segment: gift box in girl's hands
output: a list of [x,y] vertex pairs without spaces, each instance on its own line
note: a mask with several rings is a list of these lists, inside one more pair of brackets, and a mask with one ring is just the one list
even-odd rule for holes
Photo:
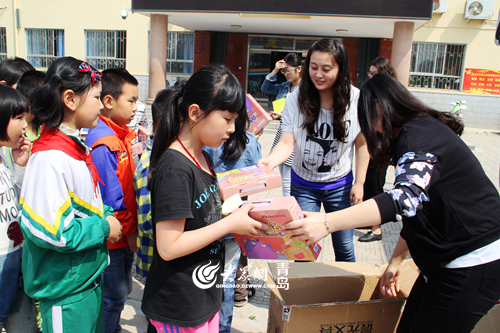
[[235,194],[239,194],[242,197],[252,194],[261,192],[281,187],[281,177],[279,173],[264,166],[259,166],[252,166],[236,169],[220,173],[217,174],[221,197],[224,201]]
[[303,241],[292,241],[289,236],[285,235],[283,225],[294,220],[301,219],[304,217],[303,213],[294,197],[290,196],[271,199],[253,200],[245,201],[243,205],[248,204],[257,205],[253,209],[249,211],[249,216],[258,221],[267,223],[276,232],[266,232],[269,237],[254,237],[243,235],[233,234],[241,249],[249,258],[256,259],[274,259],[308,261],[316,260],[321,250],[321,246],[317,243],[311,246],[307,246]]

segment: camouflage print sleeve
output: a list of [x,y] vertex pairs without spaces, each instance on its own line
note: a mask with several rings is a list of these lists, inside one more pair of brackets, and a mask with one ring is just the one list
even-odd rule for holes
[[433,154],[421,152],[407,152],[398,160],[396,169],[394,187],[393,189],[386,192],[391,195],[396,211],[396,216],[401,215],[409,217],[415,216],[417,210],[422,208],[422,203],[429,200],[427,190],[430,183],[433,169],[437,162],[437,158]]

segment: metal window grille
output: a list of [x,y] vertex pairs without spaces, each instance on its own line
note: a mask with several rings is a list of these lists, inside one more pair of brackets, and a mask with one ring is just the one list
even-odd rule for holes
[[167,59],[167,74],[193,74],[194,43],[194,33],[168,32]]
[[463,72],[463,65],[465,57],[465,45],[453,44],[414,43],[413,44],[412,57],[410,71],[409,86],[414,87],[436,89],[443,89],[460,90]]
[[42,68],[46,68],[50,66],[50,64],[58,58],[64,56],[64,30],[46,29],[26,29],[27,61],[35,67]]
[[7,57],[6,37],[6,28],[2,27],[0,27],[0,62],[4,59],[8,58]]
[[115,31],[93,30],[85,30],[86,44],[86,55],[85,60],[96,68],[102,70],[112,68],[126,68],[126,31]]

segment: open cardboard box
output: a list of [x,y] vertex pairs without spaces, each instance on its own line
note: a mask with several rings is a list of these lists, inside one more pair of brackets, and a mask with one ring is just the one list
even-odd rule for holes
[[500,333],[500,303],[498,303],[477,323],[475,327],[470,333]]
[[[271,295],[269,308],[268,333],[307,333],[311,332],[326,333],[349,333],[353,332],[374,333],[389,333],[395,331],[407,297],[419,272],[411,259],[403,262],[400,283],[401,291],[396,298],[383,297],[380,292],[379,284],[380,276],[385,271],[385,266],[379,269],[370,263],[330,263],[324,262],[288,263],[288,268],[285,275],[281,263],[270,263],[267,283],[271,290]],[[285,286],[284,281],[288,283],[288,291],[284,288],[277,288]]]

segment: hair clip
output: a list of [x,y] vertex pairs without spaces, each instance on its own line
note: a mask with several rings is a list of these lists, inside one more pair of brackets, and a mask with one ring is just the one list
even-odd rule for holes
[[82,62],[79,67],[78,70],[81,72],[86,72],[91,74],[92,80],[92,84],[94,85],[102,79],[102,74],[100,71],[92,69],[92,68],[88,62]]

